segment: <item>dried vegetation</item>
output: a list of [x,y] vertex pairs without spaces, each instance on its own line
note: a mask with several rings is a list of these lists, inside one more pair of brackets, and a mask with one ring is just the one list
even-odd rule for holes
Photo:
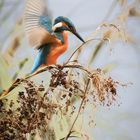
[[[117,0],[113,2],[113,3],[108,13],[103,21],[97,28],[93,34],[87,40],[85,44],[83,44],[76,49],[65,64],[61,65],[51,66],[44,67],[40,69],[35,73],[26,77],[15,80],[26,62],[27,59],[23,60],[19,66],[19,71],[15,73],[11,81],[14,80],[13,84],[8,89],[3,91],[0,97],[0,140],[27,140],[31,139],[42,140],[48,139],[49,140],[66,140],[71,137],[81,138],[84,134],[76,129],[77,124],[81,126],[77,123],[82,114],[83,116],[90,105],[94,108],[99,105],[109,107],[113,104],[115,104],[118,97],[117,88],[118,85],[125,86],[116,81],[104,74],[103,69],[97,69],[93,70],[86,67],[82,65],[78,62],[78,57],[81,56],[82,49],[91,41],[98,40],[99,42],[93,47],[94,49],[91,48],[91,56],[89,56],[89,60],[87,63],[88,66],[91,66],[104,44],[108,41],[108,45],[113,46],[113,43],[120,41],[124,41],[133,42],[133,37],[132,39],[128,32],[127,34],[125,26],[129,17],[139,17],[140,13],[137,7],[139,0],[135,0],[130,5],[127,0]],[[11,46],[6,49],[2,52],[1,57],[8,66],[15,54],[21,42],[23,34],[21,30],[18,35],[14,35],[14,39],[12,38],[10,42]],[[37,84],[31,79],[37,75],[44,73],[42,72],[47,72],[51,74],[51,78],[49,80],[49,87],[44,83]],[[116,18],[110,22],[106,22],[115,8],[118,3],[122,10]],[[61,124],[57,122],[57,119],[62,120],[62,121],[67,120],[66,123]],[[21,26],[21,20],[18,20],[16,26]],[[4,3],[4,1],[0,3],[0,8]],[[14,100],[9,97],[11,96],[15,96]],[[5,17],[11,13],[7,12]],[[55,124],[52,124],[57,117]],[[66,128],[66,132],[62,131]],[[14,89],[19,88],[18,91]],[[86,136],[88,140],[88,133]],[[16,30],[12,31],[16,33]],[[71,61],[72,57],[74,61]],[[10,32],[10,35],[13,36]]]

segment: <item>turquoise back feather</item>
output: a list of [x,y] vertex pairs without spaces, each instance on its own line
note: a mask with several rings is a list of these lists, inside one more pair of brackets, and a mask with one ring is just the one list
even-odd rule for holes
[[40,48],[38,53],[35,59],[34,64],[32,68],[31,73],[35,72],[39,67],[40,66],[44,64],[46,64],[46,58],[48,55],[51,47],[50,44],[45,44],[47,45],[42,45],[41,48]]
[[49,16],[40,16],[39,23],[39,25],[43,27],[44,29],[45,27],[45,31],[46,30],[50,33],[52,33],[53,32],[52,27],[52,21]]

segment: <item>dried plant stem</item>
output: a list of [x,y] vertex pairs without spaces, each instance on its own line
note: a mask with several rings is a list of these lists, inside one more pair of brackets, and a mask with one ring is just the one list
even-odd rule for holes
[[[59,69],[60,66],[54,65],[49,65],[51,66],[46,66],[41,69],[40,69],[34,73],[24,78],[19,79],[15,80],[15,82],[6,90],[1,94],[0,99],[4,98],[4,96],[5,98],[7,94],[8,96],[8,92],[9,93],[14,89],[20,84],[24,81],[25,81],[30,78],[39,74],[50,69]],[[90,75],[92,73],[80,65],[76,65],[74,64],[72,65],[63,65],[62,64],[61,69],[68,68],[73,68],[80,69],[84,71],[88,74]]]
[[73,122],[68,134],[67,135],[64,140],[67,140],[70,136],[72,132],[72,130],[79,116],[82,109],[83,104],[87,96],[88,92],[86,91],[88,91],[88,87],[90,82],[90,79],[88,79],[87,84],[85,90],[84,95],[80,104],[80,106],[78,110],[78,112]]
[[[17,87],[18,85],[22,83],[22,81],[26,80],[38,74],[53,68],[56,69],[58,69],[57,65],[49,65],[51,66],[46,66],[38,70],[34,73],[28,76],[27,76],[24,78],[19,79],[15,80],[15,82],[6,90],[1,94],[0,99],[4,98],[7,94]],[[67,65],[70,61],[76,52],[80,50],[78,49],[80,49],[87,43],[94,40],[108,40],[106,39],[92,38],[88,40],[84,43],[85,44],[80,45],[72,54],[65,64],[61,66],[63,68],[61,69],[68,68],[77,68],[83,70],[89,74],[91,74],[89,71],[80,65],[74,65],[76,64],[71,65]]]
[[61,66],[59,65],[52,65],[46,66],[37,70],[37,71],[32,74],[27,76],[24,78],[19,79],[19,78],[16,80],[15,81],[10,87],[1,94],[0,99],[4,98],[7,95],[20,84],[24,81],[30,78],[43,72],[51,69],[60,69],[59,67],[61,67],[61,69],[67,68],[73,68],[80,69],[84,71],[88,74],[90,75],[91,73],[90,71],[86,69],[82,66],[78,64],[75,63],[71,65],[68,65],[68,64],[76,52],[78,51],[87,43],[94,40],[101,40],[101,41],[105,40],[103,41],[107,40],[108,42],[108,39],[92,38],[88,40],[84,43],[85,44],[80,45],[72,54],[68,60],[67,60],[65,64]]
[[109,8],[109,9],[106,15],[103,20],[104,21],[108,20],[116,7],[118,3],[118,0],[114,0]]
[[65,64],[69,63],[70,61],[77,51],[79,51],[83,46],[91,41],[96,40],[105,41],[109,39],[94,38],[90,38],[92,39],[89,39],[84,43],[81,45],[76,49],[75,50]]

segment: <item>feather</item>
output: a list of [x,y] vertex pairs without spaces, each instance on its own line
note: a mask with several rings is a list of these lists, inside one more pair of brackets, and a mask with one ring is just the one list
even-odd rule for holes
[[49,16],[47,16],[47,12],[48,14],[45,4],[45,0],[27,0],[25,8],[24,17],[24,19],[25,33],[29,42],[29,43],[32,47],[37,49],[40,48],[41,45],[48,43],[56,37],[51,35],[52,31],[52,22]]
[[40,48],[35,60],[34,65],[33,65],[31,73],[34,73],[41,65],[45,65],[47,62],[46,63],[46,58],[48,55],[51,48],[49,45],[50,44],[41,46],[41,48]]

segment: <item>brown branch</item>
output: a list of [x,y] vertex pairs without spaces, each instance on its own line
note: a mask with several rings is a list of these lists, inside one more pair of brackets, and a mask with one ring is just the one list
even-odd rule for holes
[[80,65],[76,65],[72,64],[74,65],[61,65],[63,66],[57,65],[46,66],[43,68],[38,70],[34,73],[24,78],[19,79],[19,78],[16,80],[15,81],[7,90],[3,91],[3,92],[0,97],[1,100],[2,98],[7,97],[5,96],[9,94],[7,93],[9,93],[13,90],[19,85],[23,82],[30,78],[39,74],[45,71],[52,69],[58,69],[59,71],[60,67],[62,69],[68,68],[72,68],[79,69],[84,71],[88,74],[90,75],[92,73],[90,71]]
[[89,39],[84,43],[81,45],[76,49],[75,50],[65,64],[68,64],[76,52],[82,48],[83,46],[91,41],[96,40],[105,41],[109,39],[104,39],[96,38],[92,38],[90,39]]
[[7,97],[5,96],[14,89],[25,80],[26,80],[39,74],[48,70],[55,69],[60,69],[61,66],[61,68],[61,69],[68,68],[73,68],[80,69],[84,71],[89,74],[91,74],[90,71],[81,66],[82,65],[76,64],[68,65],[68,63],[69,63],[71,59],[78,50],[79,52],[79,48],[80,49],[87,43],[94,40],[108,40],[106,39],[92,38],[88,40],[84,43],[85,44],[80,45],[72,54],[65,64],[63,65],[62,66],[58,65],[54,65],[46,66],[42,68],[40,68],[35,72],[33,74],[29,75],[24,78],[19,79],[19,78],[16,80],[15,81],[7,90],[3,91],[3,92],[0,97],[1,100],[2,98]]

